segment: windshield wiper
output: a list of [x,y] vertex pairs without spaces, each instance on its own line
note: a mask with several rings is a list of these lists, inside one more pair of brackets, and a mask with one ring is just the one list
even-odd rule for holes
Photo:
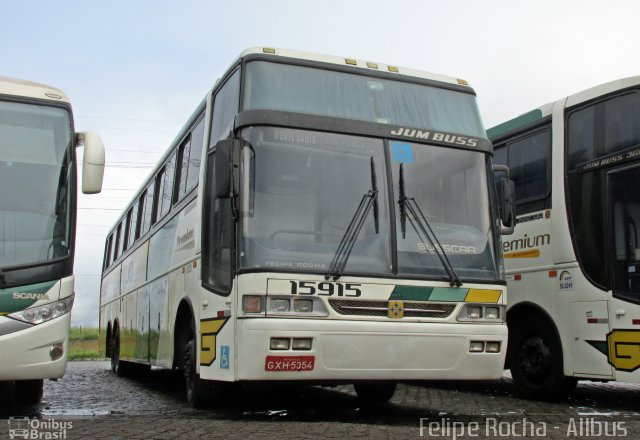
[[379,210],[377,198],[378,196],[377,181],[373,157],[372,156],[370,161],[371,171],[371,188],[362,198],[340,242],[335,254],[329,267],[329,272],[325,275],[325,279],[333,278],[334,281],[341,277],[358,236],[370,211],[373,207],[375,230],[377,235],[379,232]]
[[399,192],[400,216],[402,239],[406,238],[406,220],[409,214],[409,220],[416,233],[421,240],[425,243],[424,236],[430,242],[449,277],[451,286],[461,287],[462,283],[456,273],[431,226],[414,198],[407,197],[405,191],[403,164],[401,162],[399,173]]

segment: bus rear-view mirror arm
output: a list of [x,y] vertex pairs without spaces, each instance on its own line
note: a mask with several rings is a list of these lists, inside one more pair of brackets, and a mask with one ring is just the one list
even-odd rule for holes
[[516,224],[515,209],[515,205],[514,201],[515,197],[515,183],[510,177],[509,168],[504,165],[493,165],[494,172],[500,172],[505,173],[504,177],[500,178],[499,183],[500,187],[498,193],[501,197],[500,204],[501,235],[509,235],[513,234]]
[[90,131],[76,133],[76,147],[83,145],[84,147],[82,171],[82,192],[86,194],[93,194],[100,193],[102,188],[105,164],[105,152],[103,142],[99,135]]

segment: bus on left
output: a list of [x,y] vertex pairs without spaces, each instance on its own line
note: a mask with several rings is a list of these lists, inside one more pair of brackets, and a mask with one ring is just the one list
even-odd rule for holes
[[56,88],[28,81],[0,77],[0,381],[15,381],[15,398],[24,403],[38,403],[42,396],[44,379],[55,379],[63,376],[66,368],[71,307],[74,301],[74,278],[73,273],[77,196],[76,147],[83,146],[82,191],[90,195],[101,191],[104,168],[104,146],[99,136],[92,132],[75,132],[70,102],[65,94]]

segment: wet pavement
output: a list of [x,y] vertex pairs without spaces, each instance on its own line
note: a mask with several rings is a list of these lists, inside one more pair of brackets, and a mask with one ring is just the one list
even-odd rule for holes
[[42,438],[103,438],[107,439],[150,438],[360,438],[434,438],[513,438],[517,437],[580,438],[617,437],[640,438],[640,384],[580,382],[575,393],[566,403],[548,403],[523,400],[514,396],[508,375],[497,381],[469,382],[428,382],[400,384],[391,404],[377,408],[362,407],[351,385],[342,385],[335,388],[272,386],[234,387],[227,390],[215,407],[202,410],[192,409],[185,403],[181,375],[165,371],[152,371],[121,379],[110,373],[108,362],[70,362],[64,378],[56,382],[46,381],[43,401],[37,406],[18,406],[13,402],[12,387],[5,384],[0,385],[0,438],[9,438],[10,428],[27,423]]

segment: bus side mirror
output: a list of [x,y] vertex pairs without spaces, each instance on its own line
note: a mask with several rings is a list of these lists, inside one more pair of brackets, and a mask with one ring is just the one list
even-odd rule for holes
[[510,179],[509,168],[503,165],[494,165],[494,171],[496,175],[503,174],[498,178],[496,178],[498,196],[499,198],[499,206],[501,226],[501,235],[509,235],[513,234],[516,225],[515,208],[515,185],[514,181]]
[[105,152],[103,143],[100,137],[95,132],[89,131],[84,132],[80,132],[76,134],[76,147],[80,144],[84,145],[82,172],[82,192],[86,194],[93,194],[100,193],[102,188],[105,164]]
[[230,139],[219,141],[215,147],[215,194],[216,198],[223,199],[234,197],[238,194],[239,178],[239,141]]

